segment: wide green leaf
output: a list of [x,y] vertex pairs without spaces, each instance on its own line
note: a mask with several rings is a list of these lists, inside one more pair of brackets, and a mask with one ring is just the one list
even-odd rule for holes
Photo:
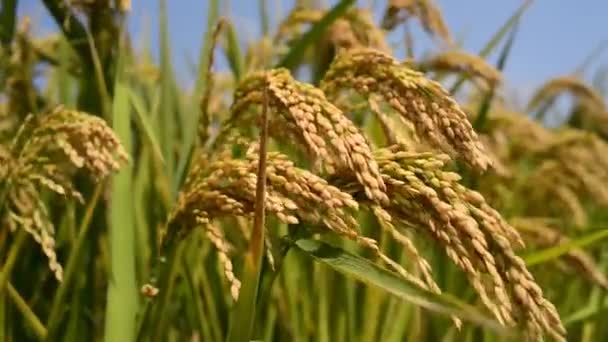
[[[118,174],[113,177],[109,213],[110,228],[109,233],[111,267],[108,291],[105,327],[105,341],[134,341],[136,330],[136,315],[138,311],[138,302],[135,266],[135,239],[136,233],[134,217],[133,188],[132,180],[133,172],[133,165],[126,165]],[[124,56],[119,56],[118,69],[115,81],[114,100],[112,109],[113,117],[113,127],[127,151],[131,153],[131,121],[129,97],[129,86],[124,75]]]
[[294,245],[302,254],[329,266],[339,272],[370,285],[378,287],[406,301],[432,312],[454,316],[486,327],[503,334],[510,333],[506,328],[502,327],[494,320],[488,317],[473,307],[447,294],[437,294],[421,288],[414,284],[409,282],[396,274],[377,265],[368,260],[350,253],[342,249],[320,241],[307,239],[296,240]]

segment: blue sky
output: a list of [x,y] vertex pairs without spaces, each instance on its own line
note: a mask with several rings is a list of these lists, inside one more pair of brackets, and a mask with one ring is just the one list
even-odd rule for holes
[[[570,1],[536,0],[525,14],[505,72],[508,88],[527,94],[535,87],[550,77],[572,72],[601,42],[608,41],[608,0]],[[463,42],[464,50],[478,52],[498,27],[521,5],[522,1],[508,0],[497,1],[489,0],[436,0],[442,9],[451,30],[457,39]],[[189,85],[192,76],[188,73],[187,62],[198,60],[198,53],[206,25],[207,0],[167,0],[170,33],[174,56],[173,61],[177,68],[181,81]],[[222,2],[222,13],[227,14],[235,20],[240,41],[244,41],[259,36],[258,0],[232,0]],[[141,36],[143,28],[147,27],[152,37],[152,45],[155,50],[157,45],[158,0],[132,0],[133,11],[130,20],[130,28],[135,37]],[[20,0],[19,14],[32,16],[36,32],[45,33],[56,29],[39,0]],[[268,0],[272,18],[276,18],[290,9],[295,0]],[[434,47],[423,33],[416,29],[417,55],[427,52]],[[594,66],[608,66],[608,49],[595,61]],[[385,0],[359,0],[362,5],[376,3],[375,9],[384,8]],[[593,67],[587,75],[588,80],[593,73]],[[334,3],[326,0],[321,3]]]

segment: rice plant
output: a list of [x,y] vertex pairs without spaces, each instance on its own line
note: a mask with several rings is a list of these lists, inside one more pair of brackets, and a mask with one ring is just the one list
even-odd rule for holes
[[[341,0],[328,9],[302,0],[273,27],[268,21],[269,4],[260,0],[262,36],[243,43],[228,12],[220,14],[220,1],[208,1],[207,22],[194,88],[188,91],[177,79],[171,57],[166,0],[159,0],[159,63],[148,48],[135,48],[126,26],[133,9],[129,1],[80,1],[40,0],[61,31],[41,38],[31,34],[31,20],[16,17],[17,0],[5,0],[0,6],[0,247],[0,341],[251,341],[556,340],[605,340],[607,250],[602,243],[608,236],[608,170],[605,90],[574,75],[558,76],[539,88],[524,109],[499,92],[505,77],[503,73],[519,22],[532,1],[527,1],[497,30],[480,53],[465,52],[455,41],[439,7],[432,0],[388,1],[379,16],[349,0]],[[418,25],[440,44],[423,58],[414,58],[412,25]],[[573,104],[561,125],[549,125],[560,95],[570,94]],[[400,56],[386,36],[403,26],[406,56]],[[215,51],[223,51],[229,68],[218,71]],[[485,60],[494,50],[500,53],[497,66]]]

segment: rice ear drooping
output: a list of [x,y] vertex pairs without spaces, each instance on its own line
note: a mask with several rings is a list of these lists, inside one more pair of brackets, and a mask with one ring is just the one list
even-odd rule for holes
[[82,169],[96,181],[100,181],[120,168],[122,164],[128,160],[128,156],[115,134],[102,119],[88,114],[59,107],[37,116],[29,115],[19,129],[9,150],[0,155],[1,166],[0,171],[4,184],[3,220],[11,230],[24,229],[40,244],[49,260],[49,265],[58,280],[62,280],[62,267],[57,261],[54,249],[54,229],[46,207],[40,197],[43,190],[48,190],[56,194],[82,202],[82,196],[73,185],[72,178],[76,170]]
[[235,93],[235,100],[231,108],[232,115],[220,134],[219,140],[229,135],[236,129],[249,127],[256,117],[255,107],[260,105],[262,97],[262,85],[267,79],[269,91],[269,102],[273,115],[269,119],[269,132],[270,136],[296,147],[304,147],[314,163],[324,166],[330,173],[337,169],[346,168],[354,172],[360,182],[365,185],[367,195],[377,201],[387,201],[382,180],[366,139],[360,131],[341,110],[329,101],[321,90],[311,85],[294,80],[286,69],[276,69],[271,71],[253,73],[241,82]]
[[460,107],[440,84],[427,78],[423,74],[397,62],[393,57],[378,51],[369,49],[357,49],[343,52],[336,57],[322,81],[321,86],[329,98],[334,98],[341,90],[352,89],[366,96],[373,94],[377,95],[387,103],[401,116],[414,124],[418,135],[425,138],[428,142],[453,156],[459,156],[471,166],[480,170],[486,170],[490,165],[490,159],[486,154],[483,146],[467,117]]

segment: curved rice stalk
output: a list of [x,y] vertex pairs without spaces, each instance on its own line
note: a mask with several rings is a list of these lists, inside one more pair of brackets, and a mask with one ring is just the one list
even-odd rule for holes
[[589,110],[602,113],[606,111],[606,106],[602,96],[589,86],[575,77],[571,76],[563,76],[561,77],[557,77],[548,81],[538,89],[528,104],[528,111],[536,108],[541,104],[552,100],[562,93],[570,93],[579,100],[579,103]]
[[488,63],[482,57],[462,51],[455,50],[451,50],[439,53],[417,64],[417,68],[423,71],[453,72],[459,73],[463,72],[482,80],[490,87],[496,87],[502,80],[502,75],[496,68]]

